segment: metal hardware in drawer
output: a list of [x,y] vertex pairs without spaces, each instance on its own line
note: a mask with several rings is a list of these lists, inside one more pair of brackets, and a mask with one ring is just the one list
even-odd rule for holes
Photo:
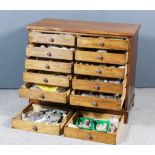
[[127,39],[125,40],[121,39],[107,38],[101,38],[103,37],[99,38],[85,37],[78,37],[77,40],[77,46],[80,47],[91,48],[102,49],[106,49],[121,50],[128,50],[128,45],[129,43]]
[[33,31],[31,32],[29,32],[29,42],[32,43],[37,43],[48,44],[59,45],[74,46],[75,44],[75,37],[72,35],[64,34],[66,35],[62,34],[53,34],[41,32]]

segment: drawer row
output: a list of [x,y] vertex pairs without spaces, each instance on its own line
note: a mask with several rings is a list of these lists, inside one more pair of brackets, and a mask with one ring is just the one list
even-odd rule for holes
[[[12,127],[17,129],[24,130],[41,133],[52,134],[59,135],[64,133],[64,136],[67,137],[75,138],[93,141],[111,144],[116,144],[118,141],[118,137],[120,133],[120,130],[123,124],[124,120],[124,116],[122,115],[115,115],[104,113],[87,112],[83,111],[75,111],[75,112],[66,108],[58,107],[56,107],[52,105],[45,106],[45,105],[40,103],[38,104],[31,103],[33,104],[30,104],[19,113],[12,119]],[[61,123],[57,124],[47,124],[47,123],[31,121],[27,120],[23,120],[23,114],[29,113],[32,111],[37,111],[40,109],[49,109],[47,108],[54,109],[63,110],[67,110],[68,112],[66,116],[62,121]],[[79,117],[101,120],[109,119],[118,117],[118,123],[117,130],[112,133],[108,132],[104,132],[93,130],[89,130],[73,127],[76,125],[74,125],[78,118],[81,118]]]
[[105,49],[122,50],[128,50],[129,43],[128,39],[124,38],[117,38],[99,37],[95,37],[79,36],[75,37],[77,36],[70,34],[58,34],[43,32],[31,31],[33,32],[29,32],[29,43],[36,43],[45,44],[60,45],[71,46],[75,46],[85,48]]

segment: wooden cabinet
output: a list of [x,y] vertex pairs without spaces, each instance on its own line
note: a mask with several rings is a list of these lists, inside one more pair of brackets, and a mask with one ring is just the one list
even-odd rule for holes
[[[109,116],[118,115],[120,119],[120,125],[128,122],[128,118],[130,111],[134,104],[134,92],[137,54],[138,34],[140,25],[132,24],[103,23],[97,22],[90,22],[69,20],[47,19],[43,19],[43,20],[33,23],[27,26],[28,34],[28,44],[26,51],[25,70],[23,74],[23,80],[25,83],[19,90],[20,97],[28,98],[30,102],[36,100],[40,105],[43,102],[48,102],[52,107],[53,103],[74,110],[74,114],[70,113],[66,121],[73,122],[79,115],[98,118],[108,118]],[[101,132],[89,131],[81,129],[73,129],[65,125],[59,128],[62,134],[63,130],[65,136],[107,143],[116,144],[117,135],[119,134],[120,130],[118,129],[117,133],[111,134]],[[13,119],[13,127],[16,128],[34,131],[37,127],[37,131],[45,133],[53,133],[57,134],[60,133],[57,129],[53,129],[57,132],[52,132],[49,126],[47,126],[24,122],[20,118],[21,113]],[[42,84],[50,86],[62,87],[66,89],[62,92],[54,92],[32,89],[34,84]]]

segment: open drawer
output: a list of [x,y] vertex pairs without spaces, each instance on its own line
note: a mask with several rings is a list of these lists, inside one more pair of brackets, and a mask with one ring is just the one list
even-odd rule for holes
[[71,73],[72,71],[72,63],[68,62],[61,62],[50,60],[40,60],[30,59],[26,59],[25,64],[25,68],[28,69],[36,70],[47,71],[54,72],[67,73]]
[[87,75],[96,76],[103,77],[114,78],[123,79],[125,75],[126,71],[125,72],[126,68],[124,67],[125,68],[112,67],[108,66],[110,67],[99,65],[93,65],[81,63],[75,63],[74,66],[74,73],[76,74],[83,75]]
[[124,116],[120,115],[117,116],[119,120],[119,124],[116,131],[113,133],[104,132],[92,130],[89,130],[78,128],[73,127],[70,125],[75,124],[76,120],[80,117],[90,118],[95,119],[108,119],[112,117],[114,117],[114,115],[110,114],[89,112],[81,111],[79,111],[74,114],[65,126],[64,131],[64,136],[68,137],[81,139],[86,140],[99,142],[103,143],[112,144],[116,144],[118,140],[118,136],[119,136],[122,125],[124,121]]
[[[73,114],[73,112],[71,110],[58,107],[49,106],[49,107],[37,104],[31,104],[29,105],[23,110],[15,116],[12,120],[12,128],[16,128],[17,129],[31,131],[40,133],[51,134],[59,135],[63,133],[64,129],[64,127],[67,122],[71,117]],[[58,124],[48,124],[40,122],[36,122],[25,120],[22,119],[22,114],[25,113],[29,112],[33,110],[33,111],[37,111],[43,108],[53,109],[56,108],[54,109],[67,110],[68,112],[68,113],[65,118],[63,118],[62,122]]]
[[61,75],[55,74],[49,74],[49,73],[47,74],[43,72],[26,72],[26,70],[23,74],[23,78],[24,82],[38,83],[43,84],[52,85],[65,87],[69,87],[70,85],[71,76],[67,76],[66,74],[66,76],[59,74]]
[[81,91],[79,91],[73,90],[70,96],[70,104],[73,105],[87,107],[89,107],[101,109],[108,109],[117,110],[121,110],[124,103],[126,91],[125,92],[125,87],[123,93],[119,99],[107,98],[101,97],[97,97],[92,95],[88,96],[82,96]]
[[51,47],[45,48],[47,47],[43,48],[43,47],[28,46],[26,49],[26,56],[29,57],[33,56],[34,57],[49,58],[56,59],[69,60],[73,60],[73,56],[74,50],[61,48],[57,47]]
[[66,103],[68,102],[68,98],[70,91],[70,89],[69,88],[65,88],[67,89],[63,92],[55,92],[45,91],[33,88],[32,89],[33,83],[25,83],[19,90],[19,95],[20,97],[32,99],[37,100],[47,101],[54,102],[62,103]]

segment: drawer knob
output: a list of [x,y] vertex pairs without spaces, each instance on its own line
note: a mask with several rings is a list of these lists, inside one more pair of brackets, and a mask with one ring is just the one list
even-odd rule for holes
[[50,42],[54,42],[54,38],[51,37],[49,40]]
[[94,87],[97,91],[98,89],[99,91],[100,87],[99,85],[95,85]]
[[97,59],[102,60],[103,60],[103,56],[97,56]]
[[44,99],[46,97],[42,94],[41,93],[39,97],[42,99]]
[[48,79],[47,78],[43,78],[43,82],[48,83]]
[[92,138],[91,134],[87,134],[86,137],[88,139],[92,139]]
[[38,128],[35,126],[34,127],[33,125],[32,130],[36,132],[38,131]]
[[53,53],[49,52],[48,51],[47,56],[51,57],[53,55],[51,54]]
[[45,66],[46,69],[50,69],[50,67],[47,63]]
[[97,102],[93,101],[95,102],[92,102],[92,104],[93,106],[97,106]]
[[104,46],[104,43],[103,42],[99,42],[99,44],[98,45],[102,47]]
[[98,69],[97,68],[96,73],[101,74],[102,73],[100,69]]

